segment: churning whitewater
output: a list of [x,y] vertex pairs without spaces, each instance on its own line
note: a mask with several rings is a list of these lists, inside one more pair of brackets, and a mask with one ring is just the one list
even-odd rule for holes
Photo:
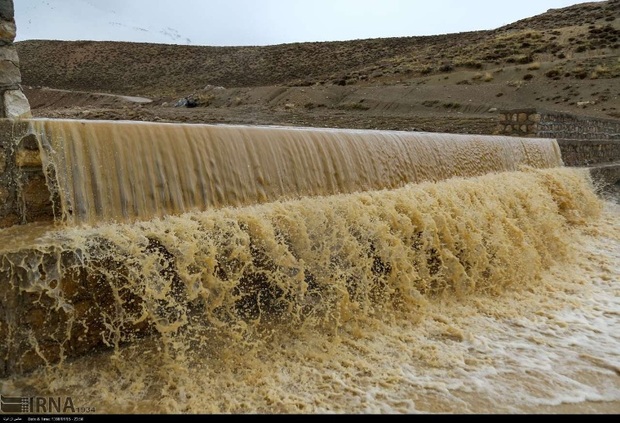
[[[296,412],[477,412],[520,411],[567,402],[620,400],[618,384],[618,254],[620,242],[616,207],[603,212],[586,175],[573,169],[523,171],[408,186],[398,189],[223,209],[129,224],[60,229],[36,240],[40,262],[17,262],[18,253],[4,255],[4,267],[44,269],[27,292],[55,299],[48,307],[65,310],[67,323],[53,336],[68,353],[77,340],[94,336],[108,347],[77,359],[64,359],[60,364],[52,351],[46,366],[28,375],[5,379],[2,390],[31,395],[66,395],[101,412],[265,413]],[[31,336],[32,348],[45,357],[47,348]],[[88,290],[100,302],[83,305]]]

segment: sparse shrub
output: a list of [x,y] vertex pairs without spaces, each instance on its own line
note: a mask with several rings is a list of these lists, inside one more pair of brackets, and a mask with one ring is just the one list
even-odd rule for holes
[[471,69],[480,69],[484,66],[481,62],[473,60],[464,60],[466,61],[456,63],[457,66],[460,66]]
[[427,75],[433,72],[434,71],[434,67],[430,66],[426,66],[420,70],[420,74],[423,75]]
[[526,74],[525,76],[524,74],[523,80],[528,81],[534,78],[534,75],[530,74]]
[[546,76],[550,78],[560,77],[560,70],[556,69],[551,69],[546,72],[545,75]]
[[494,78],[493,74],[489,72],[484,72],[486,73],[476,73],[472,78],[472,80],[477,81],[481,80],[485,82],[489,82],[493,80]]
[[447,109],[458,109],[462,107],[463,106],[459,103],[455,102],[447,102],[443,104],[443,107]]
[[531,35],[531,38],[535,40],[541,39],[543,37],[543,33],[540,31],[533,31],[528,34],[529,35]]
[[599,79],[597,78],[608,76],[610,72],[608,68],[607,67],[602,65],[598,65],[591,74],[590,77],[592,79]]
[[534,62],[528,66],[527,69],[528,70],[532,71],[535,70],[539,70],[541,66],[540,62]]
[[450,72],[455,69],[454,68],[453,64],[449,62],[445,62],[439,67],[439,71],[442,72]]
[[578,68],[573,71],[573,75],[577,78],[582,80],[588,77],[588,71],[582,68]]
[[342,110],[350,110],[365,111],[370,109],[371,108],[359,102],[355,103],[353,102],[351,103],[346,103],[339,106],[338,108]]
[[516,62],[520,64],[528,64],[533,62],[533,56],[530,54],[523,54],[525,55],[520,55],[516,57]]

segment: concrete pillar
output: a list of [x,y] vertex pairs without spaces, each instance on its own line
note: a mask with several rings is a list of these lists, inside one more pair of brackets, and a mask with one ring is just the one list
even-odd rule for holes
[[0,118],[9,118],[13,119],[27,117],[31,117],[30,105],[21,88],[21,76],[19,68],[19,61],[17,53],[13,43],[16,35],[16,26],[14,16],[14,9],[13,0],[0,0]]

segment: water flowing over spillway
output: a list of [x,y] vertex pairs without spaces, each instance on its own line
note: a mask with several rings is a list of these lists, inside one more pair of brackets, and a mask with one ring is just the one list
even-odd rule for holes
[[225,206],[241,206],[288,198],[349,193],[360,191],[398,188],[410,183],[442,180],[453,177],[468,177],[493,172],[517,170],[524,165],[540,168],[561,166],[559,147],[554,140],[380,131],[343,130],[141,123],[33,120],[33,131],[41,140],[47,164],[55,169],[64,217],[68,222],[87,223],[115,220],[123,221],[148,218]]
[[520,412],[567,403],[620,400],[620,358],[618,282],[620,271],[619,207],[599,200],[587,171],[563,168],[555,141],[368,131],[35,121],[52,189],[60,195],[64,226],[32,229],[39,234],[16,238],[10,230],[0,231],[0,238],[24,239],[0,249],[0,280],[4,282],[1,354],[12,372],[0,381],[3,395],[72,397],[74,404],[108,413],[307,413]]

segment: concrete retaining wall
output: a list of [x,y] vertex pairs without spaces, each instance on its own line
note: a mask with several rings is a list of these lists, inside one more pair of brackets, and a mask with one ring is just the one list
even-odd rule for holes
[[581,116],[558,112],[527,108],[525,109],[503,110],[499,112],[499,119],[497,133],[502,135],[517,136],[528,136],[542,138],[571,139],[584,140],[620,140],[620,120],[614,119],[606,119]]
[[498,125],[496,133],[503,135],[524,137],[551,138],[557,139],[565,166],[589,167],[594,178],[600,185],[612,185],[620,183],[620,120],[595,118],[529,108],[505,110],[500,111]]

